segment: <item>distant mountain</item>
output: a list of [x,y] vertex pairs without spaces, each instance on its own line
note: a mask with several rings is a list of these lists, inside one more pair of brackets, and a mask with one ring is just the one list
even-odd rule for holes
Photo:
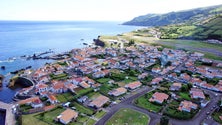
[[181,11],[177,12],[172,12],[164,14],[149,14],[142,16],[137,17],[130,21],[123,23],[124,25],[128,25],[147,26],[161,26],[173,24],[190,23],[197,23],[207,19],[207,18],[212,17],[212,16],[217,14],[222,13],[222,5],[216,5],[218,6],[213,6],[201,8],[194,9]]

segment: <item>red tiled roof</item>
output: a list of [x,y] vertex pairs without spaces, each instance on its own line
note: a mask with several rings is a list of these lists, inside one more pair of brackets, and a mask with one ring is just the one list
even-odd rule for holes
[[155,101],[161,103],[165,100],[167,100],[169,96],[170,95],[168,95],[164,93],[155,92],[149,100],[149,101],[154,102]]
[[138,81],[135,82],[130,83],[124,86],[127,88],[134,89],[139,87],[143,84]]
[[105,96],[101,95],[98,97],[89,104],[90,106],[94,106],[98,108],[102,107],[103,105],[109,101],[109,98]]

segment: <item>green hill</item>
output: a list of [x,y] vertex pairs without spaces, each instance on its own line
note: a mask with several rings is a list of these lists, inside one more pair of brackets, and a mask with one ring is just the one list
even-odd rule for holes
[[216,5],[218,6],[214,6],[201,8],[194,9],[181,11],[177,12],[172,12],[164,14],[149,14],[142,16],[137,17],[130,21],[123,23],[125,25],[130,25],[147,26],[161,26],[173,24],[190,23],[197,23],[207,19],[216,14],[222,13],[222,5]]
[[156,27],[156,31],[157,30],[161,33],[160,38],[163,39],[199,39],[197,40],[213,39],[222,40],[222,17],[221,15],[217,15],[219,16],[216,16],[204,21],[201,25],[186,24],[178,25],[171,25],[159,27]]

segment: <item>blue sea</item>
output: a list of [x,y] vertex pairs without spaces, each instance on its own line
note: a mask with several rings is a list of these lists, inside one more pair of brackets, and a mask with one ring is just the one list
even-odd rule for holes
[[[57,53],[64,52],[68,51],[74,48],[80,48],[84,47],[83,43],[92,43],[95,38],[100,35],[115,35],[141,28],[142,27],[128,26],[121,25],[120,26],[121,22],[99,22],[79,21],[67,22],[69,21],[59,22],[47,22],[31,21],[33,22],[27,21],[0,21],[0,66],[4,66],[7,68],[4,70],[0,69],[0,74],[6,75],[7,78],[11,76],[6,74],[10,73],[9,72],[13,71],[30,66],[34,69],[38,68],[42,66],[47,62],[52,62],[49,60],[27,60],[19,58],[24,55],[31,55],[38,52],[44,52],[51,49]],[[7,102],[11,102],[14,95],[17,90],[12,90],[7,88],[8,80],[4,81],[3,88],[0,89],[0,101]]]

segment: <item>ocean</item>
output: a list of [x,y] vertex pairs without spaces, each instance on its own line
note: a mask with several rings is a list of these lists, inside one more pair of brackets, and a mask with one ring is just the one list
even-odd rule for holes
[[[115,35],[141,28],[142,27],[121,25],[120,26],[121,22],[113,22],[79,21],[73,21],[55,22],[46,21],[48,22],[40,21],[0,21],[0,67],[4,65],[6,70],[0,69],[0,74],[4,75],[8,78],[12,76],[6,74],[10,72],[30,66],[34,69],[38,68],[42,66],[47,62],[53,62],[50,60],[26,60],[19,57],[26,55],[31,55],[38,52],[44,52],[50,49],[56,53],[65,52],[70,50],[74,48],[80,48],[84,47],[83,43],[92,43],[94,39],[101,35]],[[3,84],[3,86],[0,90],[0,100],[7,103],[12,102],[12,98],[18,89],[12,90],[6,87],[8,83],[8,79],[6,79]]]

